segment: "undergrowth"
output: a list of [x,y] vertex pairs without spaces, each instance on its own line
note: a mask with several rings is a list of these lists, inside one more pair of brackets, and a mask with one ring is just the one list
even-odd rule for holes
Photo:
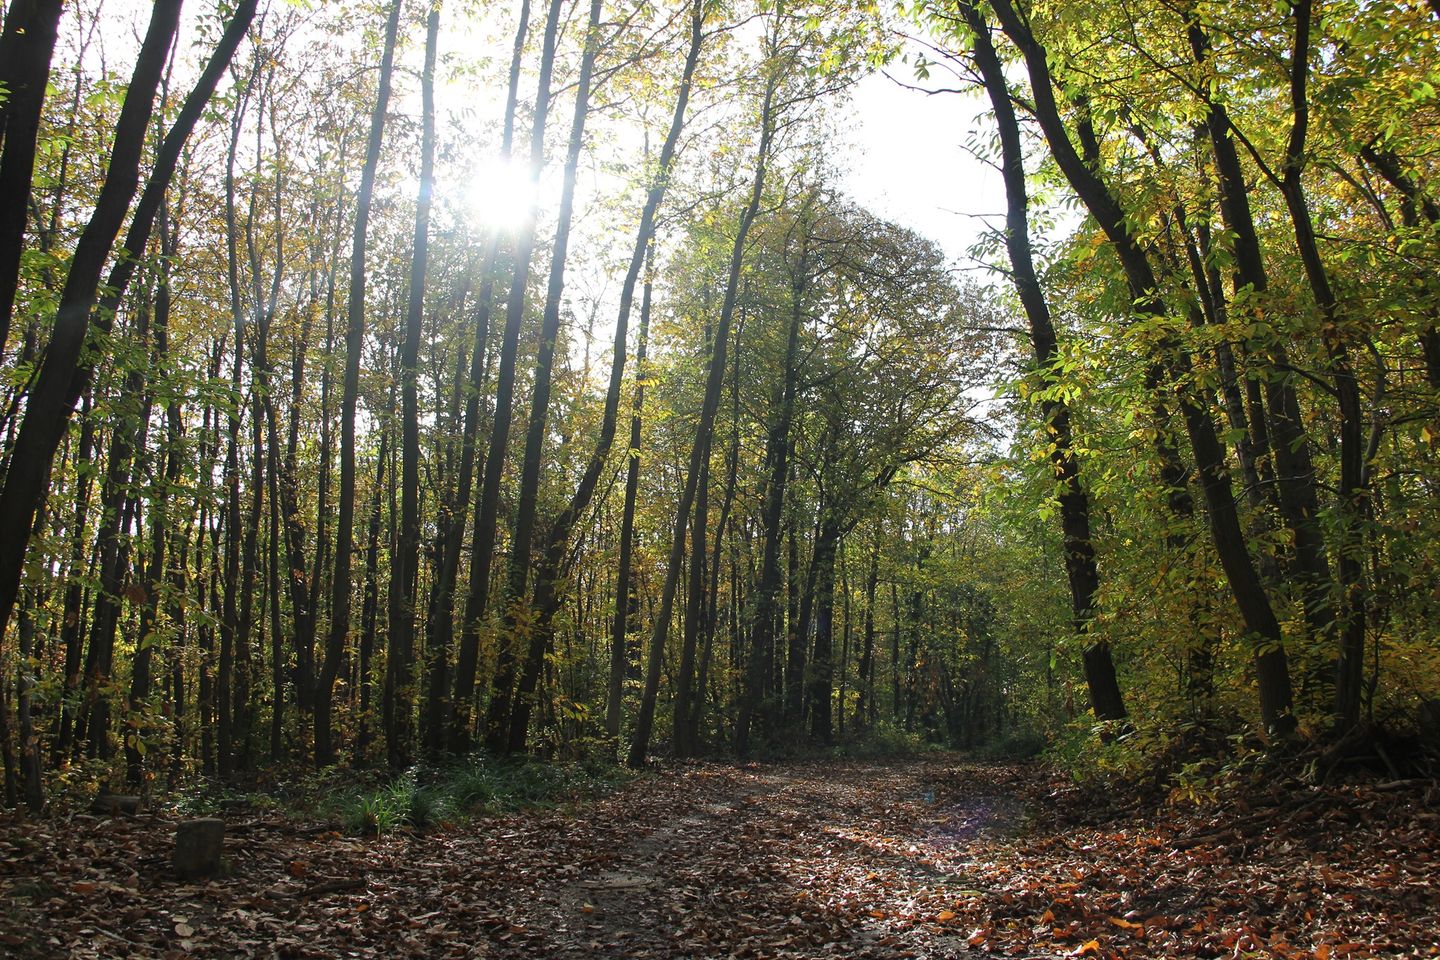
[[349,834],[377,835],[403,828],[422,832],[436,827],[463,823],[471,818],[516,810],[554,807],[604,795],[636,774],[608,759],[594,758],[564,762],[534,759],[501,759],[478,753],[449,762],[417,765],[397,775],[380,770],[333,767],[317,771],[286,770],[270,772],[264,779],[238,786],[210,782],[167,796],[165,806],[184,816],[210,815],[244,808],[275,811],[294,819],[330,821]]
[[337,820],[348,833],[367,835],[382,834],[401,828],[422,831],[466,821],[474,817],[522,809],[550,808],[606,794],[635,775],[620,765],[600,760],[561,762],[530,760],[498,760],[479,753],[456,762],[434,766],[418,766],[375,787],[334,791],[317,805],[316,813],[327,819]]

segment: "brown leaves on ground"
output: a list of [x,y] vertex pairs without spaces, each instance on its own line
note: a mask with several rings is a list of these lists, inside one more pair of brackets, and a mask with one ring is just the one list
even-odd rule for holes
[[582,808],[494,817],[435,834],[358,839],[278,819],[231,818],[226,838],[227,876],[189,884],[171,878],[168,862],[175,823],[159,816],[0,822],[0,955],[98,957],[976,957],[1270,957],[1319,959],[1440,955],[1440,791],[1422,784],[1284,792],[1215,814],[1108,814],[1097,825],[1074,825],[1077,814],[1094,816],[1097,800],[1056,784],[1039,767],[974,763],[943,757],[885,763],[844,762],[738,768],[718,765],[673,767]]

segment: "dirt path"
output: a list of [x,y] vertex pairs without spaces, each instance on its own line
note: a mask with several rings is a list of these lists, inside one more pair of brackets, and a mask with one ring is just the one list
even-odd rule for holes
[[1077,826],[1055,813],[1056,784],[1037,767],[973,763],[946,755],[917,760],[752,767],[674,766],[578,809],[497,817],[425,836],[398,834],[366,841],[275,819],[239,819],[228,828],[229,876],[186,886],[170,878],[164,864],[174,824],[159,817],[32,823],[0,820],[0,956],[45,957],[756,957],[1251,957],[1440,956],[1440,847],[1435,838],[1437,791],[1335,792],[1327,804],[1237,816],[1097,816],[1096,826]]

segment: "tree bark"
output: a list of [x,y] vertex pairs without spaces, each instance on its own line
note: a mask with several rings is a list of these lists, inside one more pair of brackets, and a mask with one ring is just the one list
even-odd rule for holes
[[[513,414],[515,367],[533,251],[536,213],[533,198],[515,243],[514,262],[500,352],[494,413],[475,530],[474,551],[452,703],[451,751],[464,752],[469,748],[472,723],[472,703],[478,664],[480,629],[488,604],[500,505],[500,491]],[[529,171],[531,188],[538,184],[543,158],[561,0],[551,0],[546,19],[530,140]],[[492,696],[485,721],[485,744],[498,752],[504,749],[508,738],[509,691],[514,682],[516,651],[501,643],[492,690],[508,692],[504,698]]]
[[754,174],[747,205],[741,213],[731,254],[726,290],[713,340],[700,416],[677,512],[660,607],[652,627],[644,689],[627,761],[631,767],[642,767],[647,757],[658,693],[664,646],[668,633],[685,550],[686,533],[700,472],[701,460],[708,452],[726,366],[725,357],[738,292],[747,236],[759,209],[776,121],[776,99],[778,80],[773,73],[767,78],[761,110],[760,135]]
[[6,91],[6,99],[0,103],[0,141],[4,141],[0,159],[0,196],[7,199],[0,206],[0,361],[3,361],[19,282],[19,272],[43,105],[63,2],[59,0],[12,0],[0,39],[0,88]]
[[[603,0],[591,0],[564,169],[562,190],[544,308],[519,489],[516,522],[513,532],[500,639],[500,650],[526,651],[515,694],[500,685],[510,677],[502,670],[497,670],[492,691],[492,706],[498,705],[491,722],[506,725],[506,739],[489,744],[506,752],[524,751],[530,715],[548,638],[533,623],[534,610],[526,610],[534,534],[555,356],[560,333],[561,310],[579,158],[582,153]],[[499,708],[509,706],[509,715],[498,713]]]
[[401,516],[396,556],[392,560],[389,619],[388,692],[383,711],[390,769],[398,770],[408,765],[414,753],[414,701],[418,676],[414,661],[414,630],[418,604],[415,592],[420,545],[418,363],[424,305],[435,154],[435,127],[434,78],[439,28],[439,3],[431,2],[428,12],[422,85],[422,132],[420,181],[417,199],[404,338],[400,361],[402,393],[401,454]]
[[353,550],[356,472],[356,421],[360,366],[365,330],[366,252],[374,182],[380,154],[390,95],[395,46],[402,4],[401,0],[392,0],[385,28],[377,93],[367,141],[366,153],[357,195],[357,209],[353,233],[345,342],[346,352],[341,404],[340,481],[331,591],[330,623],[315,701],[314,726],[314,758],[317,768],[332,764],[335,755],[331,726],[333,706],[332,697],[350,627],[351,593],[351,555]]

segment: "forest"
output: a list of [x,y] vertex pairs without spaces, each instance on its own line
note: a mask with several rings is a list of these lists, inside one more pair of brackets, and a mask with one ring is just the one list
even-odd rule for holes
[[[1440,5],[1433,0],[588,0],[9,0],[0,37],[0,767],[0,942],[26,956],[674,956],[1435,956],[1440,907]],[[985,212],[943,238],[858,196],[850,170],[866,149],[856,89],[879,80],[946,110],[946,134],[969,158],[952,175]],[[191,813],[218,812],[248,842],[204,894],[119,864]],[[1154,846],[1189,861],[1191,872],[1137,854]],[[457,870],[486,889],[456,894]]]

